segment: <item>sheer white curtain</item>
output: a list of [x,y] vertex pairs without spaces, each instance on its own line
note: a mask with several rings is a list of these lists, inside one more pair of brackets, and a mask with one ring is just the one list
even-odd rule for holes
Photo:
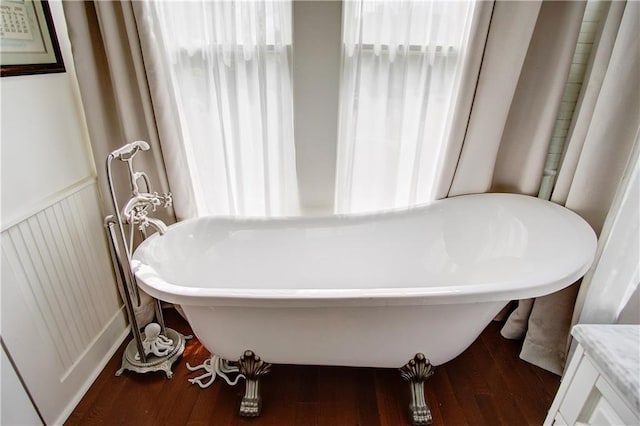
[[191,1],[187,2],[146,2],[138,5],[141,35],[150,39],[147,49],[157,75],[150,75],[154,87],[170,88],[172,94],[159,94],[165,102],[173,102],[174,117],[165,113],[163,119],[175,120],[179,130],[174,134],[183,141],[163,140],[163,152],[173,152],[182,159],[184,176],[173,176],[174,180],[190,180],[190,185],[175,185],[191,188],[191,207],[188,215],[274,216],[298,214],[298,204],[292,119],[291,46],[291,1],[224,2]]
[[444,146],[448,141],[467,50],[475,7],[474,2],[374,1],[345,1],[343,7],[343,69],[341,77],[335,208],[337,212],[359,212],[407,206],[432,200]]
[[640,87],[640,2],[612,3],[603,27],[580,104],[580,116],[575,118],[570,141],[552,199],[566,200],[566,204],[584,216],[598,230],[602,226],[596,260],[582,281],[573,316],[573,323],[614,323],[627,303],[637,295],[640,282],[640,170],[640,98],[637,90],[628,90]]

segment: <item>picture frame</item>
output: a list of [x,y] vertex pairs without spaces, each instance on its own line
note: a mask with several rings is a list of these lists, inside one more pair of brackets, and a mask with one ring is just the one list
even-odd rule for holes
[[48,3],[46,0],[0,0],[0,77],[37,74],[66,72]]

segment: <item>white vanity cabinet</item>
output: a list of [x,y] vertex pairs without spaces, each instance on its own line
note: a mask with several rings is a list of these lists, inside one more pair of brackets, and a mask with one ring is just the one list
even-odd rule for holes
[[576,325],[571,332],[579,344],[571,359],[544,424],[549,425],[640,425],[640,325]]

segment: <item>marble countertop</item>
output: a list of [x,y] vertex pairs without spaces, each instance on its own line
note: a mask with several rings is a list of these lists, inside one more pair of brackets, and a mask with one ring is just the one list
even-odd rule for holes
[[575,326],[572,330],[572,334],[582,346],[587,354],[602,371],[611,384],[618,388],[634,408],[636,412],[640,414],[640,325],[592,325],[582,324]]

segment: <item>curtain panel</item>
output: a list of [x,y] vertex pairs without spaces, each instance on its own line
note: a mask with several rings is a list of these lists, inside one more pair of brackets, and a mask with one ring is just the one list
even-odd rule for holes
[[638,295],[640,284],[640,122],[635,137],[633,151],[611,210],[604,224],[594,263],[583,279],[578,295],[572,323],[595,324],[610,324],[617,323],[640,324],[640,295]]
[[[158,191],[169,192],[169,186],[157,129],[136,27],[131,4],[127,2],[86,2],[64,1],[63,5],[82,100],[92,146],[98,181],[103,195],[103,212],[112,213],[112,206],[107,196],[109,192],[104,165],[108,154],[128,142],[143,140],[150,143],[153,155],[138,157],[140,168],[145,170]],[[120,196],[128,198],[130,191],[127,175],[115,173],[114,178],[116,191]],[[175,221],[173,217],[163,217],[170,222]],[[117,200],[122,206],[125,198]]]

